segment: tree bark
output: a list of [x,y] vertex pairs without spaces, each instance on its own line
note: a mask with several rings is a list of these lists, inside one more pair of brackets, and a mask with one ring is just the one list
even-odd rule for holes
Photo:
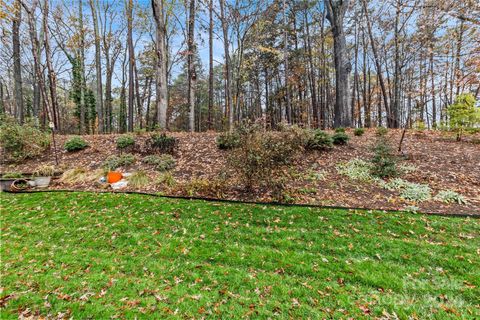
[[86,88],[85,71],[85,60],[84,56],[85,44],[85,38],[83,24],[83,0],[79,0],[79,23],[80,43],[79,54],[78,58],[80,78],[80,134],[84,134],[86,129],[86,121],[85,114],[86,116],[85,93]]
[[12,32],[13,54],[14,66],[13,70],[14,74],[14,84],[16,112],[17,117],[21,125],[24,121],[24,111],[23,92],[22,81],[21,66],[20,43],[20,33],[19,31],[22,19],[22,10],[20,0],[15,0],[14,5],[15,14],[13,18]]
[[94,30],[95,44],[95,56],[96,78],[96,89],[97,93],[96,104],[96,110],[98,122],[98,133],[104,133],[104,113],[103,96],[102,73],[101,57],[100,38],[99,32],[97,12],[96,8],[97,4],[93,0],[89,0],[92,16]]
[[195,132],[195,98],[196,76],[195,66],[194,62],[195,52],[194,34],[195,18],[195,0],[190,0],[189,6],[188,27],[188,37],[187,41],[188,45],[188,101],[190,109],[189,116],[189,128],[190,132]]
[[58,102],[56,88],[56,76],[51,60],[50,40],[49,35],[48,25],[49,5],[49,0],[45,0],[44,3],[43,21],[44,35],[44,42],[45,52],[48,74],[49,86],[51,99],[52,113],[54,125],[56,130],[61,130],[61,126],[59,112]]
[[127,40],[129,61],[128,68],[128,122],[127,129],[129,132],[133,132],[134,126],[134,62],[135,56],[133,44],[133,38],[132,34],[133,26],[133,0],[127,0],[127,6],[126,10],[127,16]]
[[291,123],[292,119],[291,104],[290,94],[289,81],[289,72],[288,49],[288,27],[286,11],[287,9],[286,0],[283,0],[283,13],[284,43],[283,53],[284,65],[285,71],[284,69],[285,88],[286,98],[285,96],[286,102],[286,118],[288,123]]
[[164,13],[164,0],[152,0],[152,5],[153,13],[156,25],[156,105],[157,121],[160,129],[165,130],[167,129],[167,107],[168,103],[167,98],[167,58],[165,37],[166,33]]
[[214,87],[213,89],[214,81],[213,56],[213,0],[209,0],[209,77],[208,100],[208,130],[212,130],[212,115],[214,95]]
[[219,0],[220,6],[220,15],[222,27],[224,41],[225,71],[225,110],[228,117],[228,124],[229,130],[233,130],[233,112],[232,107],[231,84],[231,69],[229,52],[229,48],[228,27],[225,15],[225,0]]
[[343,21],[349,1],[347,0],[328,0],[326,4],[327,10],[327,18],[330,22],[332,29],[334,44],[334,56],[336,80],[336,99],[334,113],[334,127],[349,127],[352,125],[351,118],[351,114],[349,110],[349,76],[351,69],[351,65],[348,59],[348,52],[347,52],[345,35],[343,27]]

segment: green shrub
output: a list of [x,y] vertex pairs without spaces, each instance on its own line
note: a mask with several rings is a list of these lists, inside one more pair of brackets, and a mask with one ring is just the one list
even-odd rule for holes
[[14,119],[7,117],[2,117],[0,120],[0,143],[2,158],[7,161],[20,161],[28,158],[32,158],[40,155],[46,151],[49,148],[51,141],[49,134],[38,129],[34,126],[30,124],[19,125]]
[[386,136],[388,132],[388,129],[384,127],[378,127],[376,131],[376,135],[380,137]]
[[353,180],[367,181],[371,181],[375,178],[371,174],[372,168],[371,164],[361,159],[355,158],[345,163],[341,163],[336,166],[337,172],[340,174],[348,176],[349,178]]
[[129,147],[133,147],[135,144],[135,139],[133,136],[129,135],[125,135],[118,137],[116,140],[117,149],[121,149],[119,150],[125,149]]
[[344,132],[336,132],[332,137],[333,144],[336,145],[343,145],[347,144],[348,140],[350,139],[348,135]]
[[341,127],[337,128],[335,128],[335,133],[345,133],[345,128]]
[[147,164],[154,165],[156,170],[159,171],[166,171],[170,170],[174,168],[176,164],[175,160],[172,155],[166,154],[164,154],[160,156],[154,155],[149,155],[145,157],[142,161]]
[[354,135],[357,136],[361,136],[365,133],[365,129],[363,128],[356,128],[354,131]]
[[232,149],[238,147],[240,144],[240,135],[236,132],[227,132],[219,135],[216,139],[216,143],[218,148],[223,150]]
[[316,130],[309,130],[307,139],[306,140],[305,144],[305,148],[309,150],[327,150],[332,148],[333,146],[333,140],[331,136],[327,133],[324,131],[318,129]]
[[170,137],[163,133],[159,134],[154,132],[146,142],[147,149],[148,149],[154,152],[174,154],[178,146],[178,140],[174,137]]
[[112,171],[118,168],[123,167],[127,167],[135,163],[136,160],[134,155],[130,154],[124,154],[120,156],[118,156],[114,155],[110,156],[104,161],[102,166],[105,171]]
[[82,150],[88,147],[88,143],[82,138],[78,136],[75,136],[66,141],[64,145],[64,149],[69,152],[72,152]]
[[435,196],[435,200],[441,201],[447,203],[451,203],[466,204],[466,201],[464,197],[460,194],[454,191],[450,190],[442,190]]
[[398,175],[397,160],[392,148],[385,136],[380,136],[377,140],[376,144],[373,148],[374,155],[371,161],[373,165],[372,168],[372,174],[375,176],[380,178],[393,177]]

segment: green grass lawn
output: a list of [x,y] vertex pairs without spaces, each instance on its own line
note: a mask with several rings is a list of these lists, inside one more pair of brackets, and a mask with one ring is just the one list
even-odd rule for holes
[[437,319],[472,319],[480,317],[480,220],[395,213],[331,210],[310,208],[231,204],[169,199],[138,195],[79,193],[38,193],[34,194],[1,194],[1,318],[17,318],[19,313],[30,315],[71,316],[76,319],[139,318],[286,318],[360,318],[365,317]]

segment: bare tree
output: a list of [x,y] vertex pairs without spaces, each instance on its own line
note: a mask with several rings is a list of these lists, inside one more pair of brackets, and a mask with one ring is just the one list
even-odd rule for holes
[[19,31],[22,18],[22,10],[20,0],[15,0],[14,5],[15,14],[13,18],[12,33],[13,52],[14,68],[14,85],[15,97],[16,113],[19,121],[22,125],[24,121],[24,107],[23,96],[22,79],[21,66],[20,43],[20,33]]
[[152,0],[152,6],[156,27],[156,101],[156,105],[157,119],[159,127],[164,130],[167,128],[167,107],[168,103],[167,98],[167,52],[165,39],[166,33],[164,10],[164,0]]
[[327,18],[331,24],[334,42],[334,55],[336,79],[336,90],[335,94],[336,98],[334,117],[334,127],[351,127],[351,114],[349,111],[349,76],[351,69],[351,64],[348,58],[344,28],[343,26],[345,13],[349,3],[349,0],[326,0]]
[[195,0],[190,0],[189,4],[188,27],[188,36],[187,40],[188,48],[188,87],[188,100],[190,109],[189,118],[189,130],[194,133],[195,130],[195,100],[196,78],[197,77],[195,69],[194,56],[196,51],[194,39],[195,15]]
[[133,0],[126,0],[127,28],[127,41],[129,61],[128,66],[128,122],[127,129],[129,132],[133,132],[134,122],[134,63],[135,55],[133,43],[133,38],[132,34],[133,30]]
[[232,130],[233,128],[233,112],[232,107],[231,84],[231,68],[229,50],[229,46],[228,25],[226,20],[225,11],[225,0],[219,0],[220,6],[220,16],[223,34],[224,44],[224,53],[225,85],[225,111],[228,116],[228,121],[229,129]]
[[97,10],[98,1],[89,0],[93,22],[95,42],[95,56],[96,78],[96,86],[97,94],[96,105],[96,109],[98,120],[98,133],[104,133],[104,115],[103,96],[102,73],[101,57],[100,38]]

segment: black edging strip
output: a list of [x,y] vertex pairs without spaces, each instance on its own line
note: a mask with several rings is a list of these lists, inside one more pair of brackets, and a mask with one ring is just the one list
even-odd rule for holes
[[338,206],[332,206],[312,204],[292,204],[276,202],[262,202],[248,201],[224,199],[207,198],[188,196],[184,196],[162,195],[154,193],[135,191],[121,191],[83,190],[61,189],[55,189],[53,190],[45,190],[25,191],[13,192],[16,193],[53,193],[57,192],[98,193],[125,194],[132,194],[152,196],[154,197],[171,199],[192,200],[197,200],[209,202],[215,202],[237,204],[265,205],[272,206],[295,207],[320,208],[321,209],[332,209],[355,210],[368,211],[372,210],[377,211],[381,211],[395,213],[403,213],[419,215],[428,215],[449,217],[470,218],[480,219],[480,215],[474,214],[458,214],[434,212],[422,213],[424,212],[414,212],[395,210],[372,209],[370,208]]

